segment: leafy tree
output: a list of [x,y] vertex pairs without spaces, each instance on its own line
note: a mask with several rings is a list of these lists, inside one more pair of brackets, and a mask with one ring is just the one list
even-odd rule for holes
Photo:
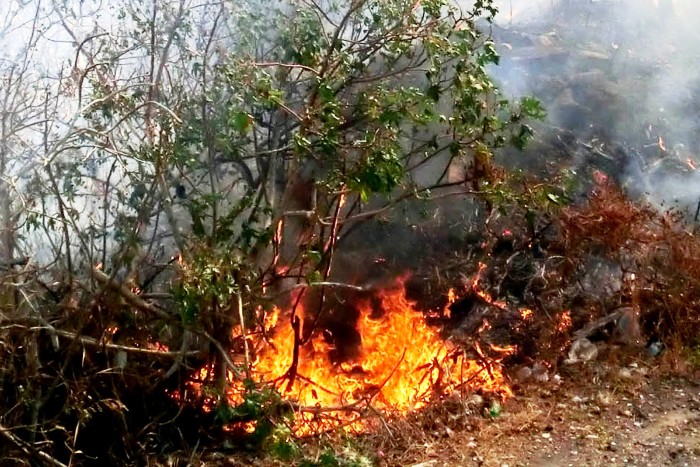
[[[194,236],[205,237],[210,244],[234,244],[244,255],[259,254],[262,246],[272,240],[265,272],[273,275],[282,269],[295,276],[319,272],[327,280],[333,252],[346,230],[403,200],[461,186],[476,192],[489,181],[492,150],[511,141],[519,146],[532,134],[522,118],[541,115],[541,108],[531,98],[514,107],[501,96],[488,74],[488,67],[499,63],[494,44],[484,32],[496,11],[491,2],[478,2],[466,10],[452,2],[367,1],[284,4],[280,6],[262,1],[257,12],[246,15],[239,26],[243,40],[235,45],[217,71],[209,93],[193,98],[180,114],[189,125],[173,143],[177,152],[196,141],[210,157],[205,161],[191,159],[177,168],[184,173],[204,170],[222,172],[227,164],[239,178],[242,202],[223,209],[231,200],[216,193],[188,198]],[[460,181],[448,178],[449,168],[458,161],[472,165]],[[194,184],[185,191],[197,193],[198,185]],[[271,231],[281,226],[278,237]],[[280,24],[291,26],[279,32]]]

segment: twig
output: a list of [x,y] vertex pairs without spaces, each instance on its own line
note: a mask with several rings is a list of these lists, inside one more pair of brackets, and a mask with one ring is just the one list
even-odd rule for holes
[[48,463],[58,467],[68,467],[67,465],[59,461],[43,451],[32,448],[27,444],[29,444],[13,434],[9,429],[1,425],[0,426],[0,434],[14,444],[26,454],[29,456],[35,455]]
[[182,341],[178,355],[176,359],[168,370],[165,374],[164,378],[167,379],[171,377],[179,368],[181,366],[183,357],[186,355],[186,350],[189,346],[191,342],[192,338],[192,332],[186,329],[183,334]]
[[[338,195],[336,202],[330,236],[324,247],[324,255],[327,259],[323,275],[324,282],[329,280],[332,269],[333,261],[338,239],[338,231],[340,214],[346,200],[346,195],[342,193]],[[327,296],[325,287],[321,287],[319,305],[308,335],[307,340],[313,335],[319,322],[324,312]]]
[[[356,412],[360,413],[368,407],[371,407],[371,402],[374,397],[381,392],[382,389],[392,377],[402,362],[405,357],[406,349],[403,352],[397,363],[389,374],[385,379],[373,392],[372,396],[362,398],[350,404],[341,406],[304,406],[294,403],[290,403],[291,407],[296,411],[316,414],[334,412]],[[307,378],[303,378],[307,381],[319,387],[322,387]]]
[[338,396],[339,396],[339,394],[325,387],[309,378],[299,374],[297,374],[297,378],[308,383],[325,392],[331,395]]
[[593,334],[600,329],[603,328],[610,323],[616,321],[627,311],[627,307],[623,307],[589,324],[575,332],[574,335],[575,339],[588,338]]
[[[165,351],[154,349],[142,348],[123,345],[110,343],[105,343],[93,338],[79,335],[74,333],[53,328],[49,328],[50,332],[68,339],[76,340],[84,344],[96,347],[107,348],[115,350],[120,350],[133,353],[137,353],[163,357],[178,357],[182,355],[187,356],[194,356],[199,355],[200,351],[179,352],[181,351]],[[28,328],[33,331],[49,329],[42,326],[39,327]]]
[[71,452],[69,460],[68,467],[70,467],[73,465],[73,461],[76,451],[76,446],[80,429],[81,422],[79,419],[76,423],[75,433],[74,434],[71,448]]
[[374,392],[366,401],[368,406],[372,400],[380,393],[383,388],[393,376],[396,371],[403,361],[407,350],[405,347],[400,358],[392,370],[381,384],[376,388]]
[[238,379],[242,379],[242,375],[238,369],[233,363],[229,357],[227,352],[222,345],[222,344],[215,339],[208,333],[205,331],[203,331],[203,335],[214,345],[221,354],[225,362],[229,368]]
[[298,289],[302,289],[314,287],[326,287],[345,288],[353,290],[360,292],[365,292],[369,290],[368,288],[360,286],[349,284],[337,282],[323,281],[319,281],[320,282],[300,283],[296,284],[292,286],[281,291],[275,295],[276,297],[283,296],[294,290]]
[[376,416],[378,417],[389,436],[392,440],[396,439],[393,433],[388,424],[384,418],[383,414],[375,407],[369,403],[368,408],[369,410],[375,413]]
[[369,290],[367,288],[350,284],[336,282],[324,281],[314,282],[309,283],[297,284],[289,289],[290,290],[299,288],[316,287],[326,287],[347,288],[361,292]]
[[299,412],[317,414],[339,412],[361,412],[365,409],[360,405],[365,402],[365,399],[361,399],[351,404],[340,406],[311,406],[301,405],[294,403],[290,403],[290,406],[295,410]]
[[93,268],[92,270],[93,276],[96,280],[119,294],[126,300],[128,304],[133,306],[138,309],[155,315],[164,319],[170,319],[171,317],[168,313],[146,302],[140,297],[132,292],[125,286],[112,279],[102,271]]
[[294,382],[297,375],[299,358],[300,348],[302,343],[301,328],[301,320],[295,312],[291,317],[291,326],[294,332],[294,344],[293,349],[292,362],[289,369],[284,376],[288,378],[286,390],[287,392],[291,390]]
[[250,358],[248,342],[246,338],[246,330],[243,312],[243,306],[242,299],[240,291],[236,293],[238,312],[241,327],[241,331],[243,338],[244,349],[245,367],[246,376],[249,380],[252,379],[250,373],[251,369],[250,364]]
[[8,270],[16,266],[26,266],[28,263],[30,258],[27,256],[19,258],[13,259],[7,262],[0,262],[0,270]]
[[301,326],[300,320],[296,313],[299,305],[304,294],[304,290],[301,291],[296,298],[290,318],[291,322],[291,326],[294,332],[294,344],[293,348],[292,361],[289,368],[283,377],[289,379],[286,391],[291,390],[297,373],[297,369],[299,358],[299,348],[301,344],[300,326]]
[[295,68],[302,69],[302,70],[310,72],[314,74],[318,74],[318,71],[314,69],[304,65],[292,63],[274,62],[254,62],[251,64],[255,67],[274,67]]

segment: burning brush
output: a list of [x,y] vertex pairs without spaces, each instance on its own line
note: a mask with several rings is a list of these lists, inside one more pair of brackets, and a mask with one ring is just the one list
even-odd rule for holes
[[[283,312],[277,309],[267,318],[268,338],[263,338],[261,334],[248,333],[245,337],[254,355],[250,368],[250,378],[257,384],[275,387],[295,412],[293,431],[299,435],[314,434],[341,426],[360,431],[370,428],[372,424],[365,414],[405,415],[425,407],[430,403],[457,392],[483,391],[502,399],[512,394],[503,374],[500,360],[509,353],[500,348],[495,359],[487,357],[477,346],[475,359],[467,358],[463,350],[451,342],[442,339],[437,330],[427,324],[423,313],[417,310],[416,303],[407,298],[403,280],[398,280],[393,286],[360,298],[354,305],[359,312],[355,329],[360,340],[352,352],[337,352],[338,338],[315,329],[305,331],[304,327],[316,325],[311,320],[305,321],[302,306],[290,312]],[[229,374],[229,383],[226,393],[228,404],[238,406],[246,401],[246,388],[243,382]],[[203,368],[198,382],[190,384],[195,393],[202,394],[202,381],[210,377],[210,372]],[[279,321],[281,316],[292,316],[289,320]],[[309,334],[304,343],[299,337]],[[340,353],[345,359],[336,358]]]

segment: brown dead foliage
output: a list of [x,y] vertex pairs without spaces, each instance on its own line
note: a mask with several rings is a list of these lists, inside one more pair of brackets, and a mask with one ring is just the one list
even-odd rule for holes
[[683,223],[679,214],[671,212],[661,213],[648,206],[628,199],[620,189],[605,181],[600,181],[591,193],[588,202],[581,206],[566,208],[562,214],[562,242],[570,259],[579,260],[594,251],[620,265],[623,271],[633,274],[633,284],[625,293],[624,300],[639,310],[641,322],[647,335],[654,335],[665,338],[669,342],[676,342],[688,345],[697,345],[700,320],[700,238]]

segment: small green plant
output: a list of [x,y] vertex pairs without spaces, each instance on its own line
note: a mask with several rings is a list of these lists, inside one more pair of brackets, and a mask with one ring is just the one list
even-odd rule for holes
[[269,437],[269,446],[268,450],[271,456],[284,461],[288,461],[298,457],[301,452],[299,445],[295,441],[292,431],[288,426],[281,424],[277,424],[272,430]]
[[488,417],[493,419],[498,417],[502,415],[503,411],[503,409],[501,405],[498,401],[494,401],[486,410]]
[[688,360],[690,365],[695,369],[700,369],[700,345],[697,345],[691,349],[690,352],[689,358]]
[[[257,276],[240,257],[233,253],[203,246],[199,248],[193,248],[194,252],[189,260],[185,260],[180,263],[180,276],[178,281],[171,289],[175,303],[177,304],[182,322],[186,326],[204,326],[207,331],[214,332],[208,329],[211,325],[212,320],[222,319],[226,316],[239,316],[234,312],[237,306],[237,297],[241,295],[250,296],[251,284]],[[253,307],[247,306],[245,310],[252,310]]]
[[346,446],[341,453],[339,453],[330,448],[326,448],[315,460],[305,459],[300,462],[300,467],[370,467],[376,464],[368,457],[358,451],[353,446]]

